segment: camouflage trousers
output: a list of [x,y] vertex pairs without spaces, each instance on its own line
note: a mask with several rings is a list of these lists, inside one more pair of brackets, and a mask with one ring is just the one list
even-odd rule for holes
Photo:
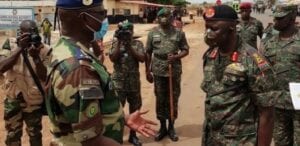
[[[162,120],[170,119],[170,109],[169,90],[169,77],[166,77],[154,76],[154,90],[156,98],[156,109],[157,119]],[[172,78],[173,84],[173,104],[172,102],[174,109],[173,108],[174,113],[174,120],[177,119],[178,115],[178,102],[181,91],[180,85],[181,81],[181,77],[179,75],[178,77],[174,77]]]
[[[234,130],[236,130],[232,127],[230,127],[233,132],[229,132],[223,129],[217,130],[212,130],[209,125],[211,124],[207,122],[207,120],[206,119],[203,125],[202,144],[202,146],[256,146],[256,144],[257,136],[255,132],[254,133],[252,132],[241,134],[234,133]],[[251,128],[254,130],[256,129]]]
[[30,145],[33,146],[42,146],[42,135],[41,133],[42,125],[41,121],[42,117],[42,111],[40,107],[38,107],[29,112],[30,111],[26,111],[26,104],[22,95],[20,93],[16,99],[12,99],[6,98],[4,102],[4,112],[5,128],[7,132],[6,140],[5,141],[6,145],[11,146],[20,146],[21,144],[21,139],[23,131],[22,132],[23,126],[23,121],[25,122],[27,127],[26,128],[27,133],[29,136]]
[[273,135],[275,143],[276,146],[300,146],[300,111],[290,110],[275,108],[275,119]]
[[[125,121],[123,116],[118,119],[116,120],[118,121],[110,121],[113,119],[109,118],[113,115],[108,115],[108,117],[105,116],[107,115],[103,115],[103,123],[108,123],[103,125],[104,127],[103,131],[104,131],[103,135],[112,139],[120,143],[121,145],[123,142],[123,137],[124,131]],[[123,112],[123,109],[120,109],[121,112]]]
[[118,97],[119,97],[123,107],[124,107],[126,103],[126,99],[129,104],[129,112],[131,113],[135,112],[135,111],[140,109],[142,105],[142,102],[140,90],[138,91],[131,91],[133,92],[129,91],[130,92],[126,91],[117,91]]

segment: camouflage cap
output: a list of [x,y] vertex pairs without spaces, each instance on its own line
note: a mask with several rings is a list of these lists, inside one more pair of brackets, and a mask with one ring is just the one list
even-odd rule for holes
[[287,4],[283,4],[281,5],[277,5],[273,13],[273,16],[276,17],[283,17],[287,15],[292,12],[297,11],[297,5]]
[[161,10],[157,13],[157,17],[158,17],[165,14],[171,14],[171,10],[167,8],[164,8],[160,9]]

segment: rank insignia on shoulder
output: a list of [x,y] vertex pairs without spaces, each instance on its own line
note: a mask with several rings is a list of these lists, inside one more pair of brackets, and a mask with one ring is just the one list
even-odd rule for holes
[[218,48],[214,48],[211,52],[209,56],[211,59],[215,59],[218,53]]

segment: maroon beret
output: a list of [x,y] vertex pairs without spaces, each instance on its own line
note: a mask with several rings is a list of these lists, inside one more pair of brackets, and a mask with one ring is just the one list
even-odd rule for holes
[[251,9],[251,3],[249,2],[242,2],[240,5],[240,9]]

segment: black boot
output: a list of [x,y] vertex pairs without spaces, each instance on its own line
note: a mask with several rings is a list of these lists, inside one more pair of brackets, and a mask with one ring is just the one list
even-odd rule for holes
[[169,123],[168,134],[170,139],[175,142],[179,140],[178,136],[177,136],[174,126],[174,122],[171,122],[169,119]]
[[130,129],[130,134],[128,142],[132,144],[134,145],[132,146],[142,146],[142,143],[141,143],[136,135],[136,132],[131,130]]
[[166,124],[166,120],[160,120],[160,122],[161,126],[159,131],[158,132],[155,137],[155,141],[159,141],[162,140],[166,135],[167,137],[168,132],[167,131]]

